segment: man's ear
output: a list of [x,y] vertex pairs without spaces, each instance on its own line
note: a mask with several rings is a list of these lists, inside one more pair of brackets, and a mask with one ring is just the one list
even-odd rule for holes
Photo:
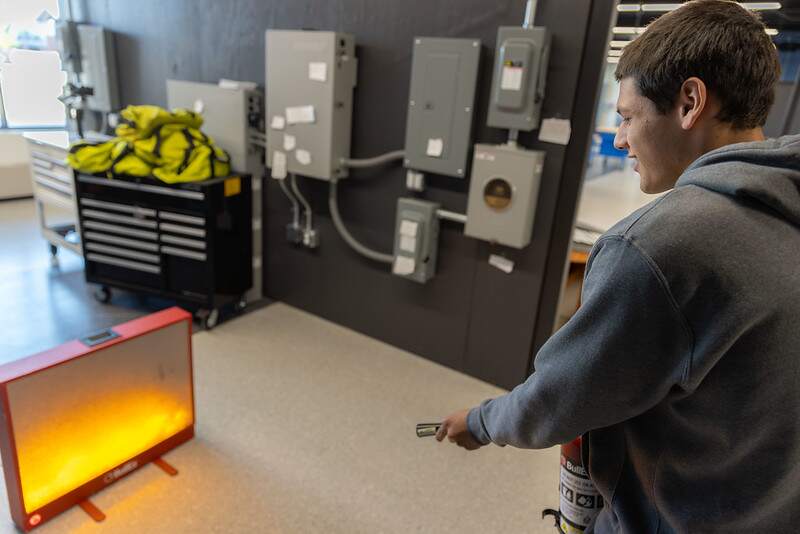
[[708,92],[705,83],[700,79],[696,77],[691,77],[683,82],[676,103],[678,115],[681,125],[684,130],[689,130],[693,127],[708,105]]

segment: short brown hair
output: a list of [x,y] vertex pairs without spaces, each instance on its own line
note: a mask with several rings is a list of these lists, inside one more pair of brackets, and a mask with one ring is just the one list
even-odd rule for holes
[[642,34],[624,49],[615,72],[617,81],[630,77],[637,83],[640,94],[653,101],[660,113],[664,114],[673,106],[684,81],[693,76],[699,77],[720,101],[721,107],[717,119],[731,124],[735,129],[747,129],[763,126],[774,100],[774,88],[780,76],[780,64],[777,52],[759,16],[732,1],[724,0],[693,0],[653,21]]

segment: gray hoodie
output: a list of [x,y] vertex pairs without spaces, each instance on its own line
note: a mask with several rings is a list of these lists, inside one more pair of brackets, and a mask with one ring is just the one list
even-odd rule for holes
[[469,413],[468,426],[478,441],[525,448],[546,448],[585,435],[584,462],[607,504],[589,531],[597,533],[742,532],[797,532],[800,528],[800,226],[800,134],[761,142],[730,145],[701,156],[683,174],[672,191],[618,223],[597,242],[589,258],[580,311],[541,348],[535,359],[536,372],[507,395],[486,401]]

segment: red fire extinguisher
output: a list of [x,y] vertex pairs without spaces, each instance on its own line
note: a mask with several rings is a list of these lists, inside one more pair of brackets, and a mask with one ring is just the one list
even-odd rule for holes
[[581,438],[579,437],[569,443],[561,445],[559,491],[560,495],[559,510],[545,510],[542,516],[552,515],[557,518],[557,527],[562,534],[581,534],[602,508],[604,504],[603,499],[590,479],[588,472],[582,462],[581,455]]

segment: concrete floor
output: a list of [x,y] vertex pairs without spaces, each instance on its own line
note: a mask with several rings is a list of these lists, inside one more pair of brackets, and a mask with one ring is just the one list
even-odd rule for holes
[[[215,532],[312,533],[502,532],[553,533],[552,521],[540,519],[541,509],[558,505],[558,450],[526,451],[491,446],[470,453],[449,444],[415,437],[414,423],[434,421],[457,409],[472,406],[504,391],[282,304],[274,304],[194,336],[197,437],[165,457],[182,472],[173,479],[149,464],[92,498],[109,517],[99,525],[75,507],[39,528],[38,532],[181,533]],[[64,251],[60,270],[51,270],[46,248],[36,232],[31,201],[0,203],[0,296],[12,312],[4,314],[0,349],[5,359],[22,356],[143,313],[148,310],[98,305],[82,278],[81,260]],[[0,495],[0,534],[15,532],[4,495]]]

